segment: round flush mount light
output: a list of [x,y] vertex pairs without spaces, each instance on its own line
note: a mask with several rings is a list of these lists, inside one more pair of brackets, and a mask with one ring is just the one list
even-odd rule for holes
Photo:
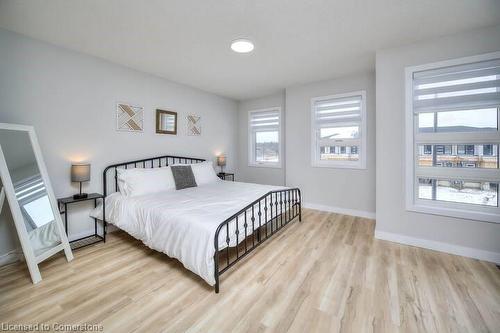
[[231,42],[231,48],[234,52],[241,53],[248,53],[254,50],[254,45],[251,40],[245,39],[237,39]]

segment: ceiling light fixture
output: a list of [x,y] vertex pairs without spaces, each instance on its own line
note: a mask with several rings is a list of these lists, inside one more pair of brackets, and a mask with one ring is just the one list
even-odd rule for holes
[[237,39],[231,42],[231,48],[234,52],[241,53],[248,53],[254,50],[254,45],[251,40],[245,39]]

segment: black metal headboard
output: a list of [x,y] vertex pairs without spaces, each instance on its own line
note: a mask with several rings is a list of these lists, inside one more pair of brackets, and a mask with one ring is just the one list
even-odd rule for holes
[[166,155],[168,156],[161,156],[131,161],[129,161],[111,165],[106,167],[103,172],[103,194],[105,198],[108,193],[108,183],[109,171],[113,171],[112,176],[114,179],[114,189],[113,193],[118,191],[117,169],[121,168],[125,169],[134,168],[152,168],[166,166],[174,164],[190,164],[204,162],[206,159],[188,157],[174,156]]

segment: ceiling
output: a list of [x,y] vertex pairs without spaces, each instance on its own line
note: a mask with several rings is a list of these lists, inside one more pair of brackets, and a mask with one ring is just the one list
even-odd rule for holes
[[[376,50],[482,27],[497,25],[500,21],[500,0],[253,0],[36,0],[0,0],[0,26],[29,36],[117,63],[236,100],[241,100],[271,94],[291,85],[328,79],[373,69]],[[236,54],[230,50],[230,41],[241,37],[251,38],[255,44],[255,51],[249,54]]]

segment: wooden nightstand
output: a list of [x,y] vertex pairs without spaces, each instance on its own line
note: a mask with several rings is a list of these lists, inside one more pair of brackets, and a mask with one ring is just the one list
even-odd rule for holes
[[234,173],[231,173],[221,172],[217,174],[218,177],[223,180],[229,180],[234,181]]
[[[71,196],[63,198],[59,198],[58,201],[60,212],[60,214],[64,214],[64,224],[67,235],[68,233],[68,217],[67,210],[69,204],[91,200],[95,201],[94,202],[94,207],[97,207],[97,199],[103,199],[103,195],[98,193],[90,193],[87,198],[75,199]],[[70,242],[71,248],[76,249],[102,241],[106,242],[105,241],[105,230],[102,236],[98,234],[97,229],[97,218],[94,218],[94,234],[77,239]],[[63,210],[60,209],[63,208]]]

